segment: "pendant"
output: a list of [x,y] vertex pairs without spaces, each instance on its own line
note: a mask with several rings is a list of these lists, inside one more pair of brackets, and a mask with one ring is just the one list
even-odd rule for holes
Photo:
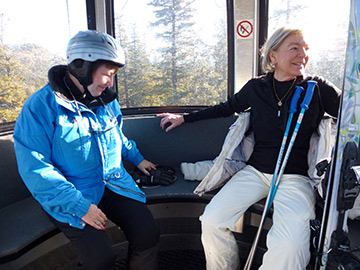
[[279,108],[280,107],[282,106],[282,102],[280,100],[278,103]]

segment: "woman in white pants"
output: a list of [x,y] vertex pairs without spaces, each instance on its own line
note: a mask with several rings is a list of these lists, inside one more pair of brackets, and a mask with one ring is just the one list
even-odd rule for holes
[[[249,80],[240,91],[223,103],[184,115],[168,114],[161,114],[161,125],[163,129],[168,122],[172,124],[165,129],[168,131],[185,122],[191,122],[218,117],[225,117],[250,109],[250,125],[254,135],[255,144],[254,149],[245,167],[234,175],[214,197],[205,210],[200,219],[202,223],[202,242],[205,250],[207,270],[236,270],[240,267],[238,250],[235,239],[231,231],[234,231],[236,222],[252,204],[267,196],[271,183],[287,121],[290,102],[296,85],[302,86],[306,90],[308,80],[313,80],[317,82],[309,107],[304,116],[273,203],[274,208],[273,217],[273,225],[267,236],[267,251],[264,256],[261,270],[305,270],[310,258],[309,243],[310,230],[309,221],[314,218],[314,190],[309,182],[307,158],[311,136],[318,126],[325,113],[336,118],[340,99],[340,91],[330,82],[317,76],[305,76],[305,68],[308,62],[308,46],[305,41],[301,30],[282,27],[276,30],[264,45],[262,49],[262,68],[266,74]],[[297,112],[292,119],[297,119],[300,111],[300,106],[305,94],[305,90],[300,97]],[[295,121],[292,122],[289,135],[294,131]]]
[[[202,222],[202,240],[205,250],[208,269],[239,269],[239,251],[234,236],[231,231],[236,231],[235,224],[248,208],[261,199],[267,196],[273,175],[260,172],[250,165],[248,165],[232,177],[230,181],[221,189],[206,208],[204,213],[200,218]],[[285,174],[282,179],[273,202],[274,206],[273,225],[267,236],[267,246],[269,250],[264,256],[262,270],[287,269],[305,269],[310,258],[309,247],[310,232],[309,227],[309,220],[314,218],[314,196],[312,188],[305,176],[290,174]]]

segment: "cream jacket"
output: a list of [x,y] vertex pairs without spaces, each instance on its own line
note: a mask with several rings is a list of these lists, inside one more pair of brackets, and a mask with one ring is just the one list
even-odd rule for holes
[[[253,150],[254,143],[254,138],[252,133],[246,136],[245,135],[249,127],[250,112],[240,113],[235,122],[230,127],[219,155],[213,160],[200,161],[195,163],[187,163],[185,162],[181,164],[181,170],[186,180],[193,180],[202,181],[193,192],[200,196],[207,192],[211,191],[220,187],[226,183],[233,175],[244,167]],[[324,176],[318,176],[315,165],[325,159],[330,160],[331,156],[331,152],[334,144],[336,127],[332,119],[328,117],[322,119],[317,130],[311,137],[308,158],[309,169],[308,172],[310,184],[318,189],[322,197],[322,191],[320,183]]]

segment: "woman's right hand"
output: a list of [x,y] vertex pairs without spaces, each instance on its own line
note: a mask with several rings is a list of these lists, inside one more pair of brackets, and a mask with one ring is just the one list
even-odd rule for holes
[[160,126],[163,130],[168,122],[172,124],[166,128],[165,131],[167,132],[178,126],[180,126],[183,122],[184,124],[184,119],[182,115],[177,114],[165,113],[160,113],[162,114],[157,114],[158,117],[162,117],[161,121],[160,122]]
[[88,224],[96,229],[101,230],[105,230],[105,226],[107,219],[106,215],[94,204],[91,204],[89,209],[86,214],[82,217],[82,220]]

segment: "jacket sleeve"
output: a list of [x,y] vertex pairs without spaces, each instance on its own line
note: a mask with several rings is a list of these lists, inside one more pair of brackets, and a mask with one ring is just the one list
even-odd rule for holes
[[14,131],[14,143],[19,172],[25,184],[37,201],[49,212],[55,212],[64,217],[64,221],[68,215],[75,216],[80,218],[84,216],[90,207],[91,202],[87,199],[83,197],[81,192],[76,189],[73,184],[68,181],[52,162],[52,137],[54,132],[56,115],[52,101],[50,97],[39,97],[37,92],[24,106],[17,120]]
[[122,114],[118,103],[115,99],[110,105],[112,106],[112,110],[117,113],[116,114],[117,120],[118,120],[120,133],[122,144],[122,150],[121,148],[122,158],[125,160],[131,162],[136,166],[142,161],[144,160],[144,158],[141,154],[136,145],[135,141],[131,140],[127,140],[129,139],[124,135],[122,130],[123,122]]

